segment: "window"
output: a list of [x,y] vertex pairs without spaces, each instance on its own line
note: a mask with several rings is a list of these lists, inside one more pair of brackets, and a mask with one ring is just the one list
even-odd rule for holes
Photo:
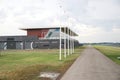
[[50,43],[57,43],[57,41],[53,41]]
[[48,35],[49,38],[52,34],[52,33],[51,31]]
[[50,45],[46,44],[42,46],[47,47]]
[[7,38],[8,41],[14,41],[14,38]]

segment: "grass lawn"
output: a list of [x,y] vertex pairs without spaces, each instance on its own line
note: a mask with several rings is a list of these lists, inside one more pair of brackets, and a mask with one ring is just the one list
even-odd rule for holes
[[117,57],[120,57],[120,47],[116,47],[108,46],[94,46],[94,47],[107,56],[111,59],[118,64],[120,64],[120,60],[117,59]]
[[0,57],[0,80],[42,80],[37,77],[40,73],[42,71],[49,71],[60,72],[62,77],[62,75],[74,61],[80,54],[80,53],[84,48],[85,47],[80,47],[76,49],[75,50],[75,54],[73,54],[69,56],[68,55],[66,59],[64,59],[63,55],[62,57],[62,61],[60,61],[58,60],[58,56],[59,50],[57,49],[49,49],[45,50],[47,49],[37,50],[11,50],[1,51],[0,54],[1,54]]

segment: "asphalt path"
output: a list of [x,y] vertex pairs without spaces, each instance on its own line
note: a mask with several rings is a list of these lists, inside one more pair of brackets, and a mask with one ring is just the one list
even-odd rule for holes
[[73,64],[64,75],[61,79],[62,80],[120,80],[120,65],[117,64],[104,55],[94,48],[89,46],[90,47],[87,47]]

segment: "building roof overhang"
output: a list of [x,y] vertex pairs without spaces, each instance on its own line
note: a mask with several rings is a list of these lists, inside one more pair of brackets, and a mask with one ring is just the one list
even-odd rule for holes
[[61,31],[64,33],[68,34],[68,31],[72,33],[68,35],[73,36],[78,36],[78,34],[76,33],[68,27],[38,27],[40,28],[21,28],[21,30],[27,30],[25,31],[29,30],[33,30],[44,29],[60,29],[61,28]]

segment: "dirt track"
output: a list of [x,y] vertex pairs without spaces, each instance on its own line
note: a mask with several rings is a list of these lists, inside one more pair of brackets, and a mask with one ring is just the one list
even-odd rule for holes
[[118,65],[111,60],[95,49],[91,47],[89,47],[85,49],[81,55],[68,70],[61,79],[62,80],[120,80],[120,65]]

